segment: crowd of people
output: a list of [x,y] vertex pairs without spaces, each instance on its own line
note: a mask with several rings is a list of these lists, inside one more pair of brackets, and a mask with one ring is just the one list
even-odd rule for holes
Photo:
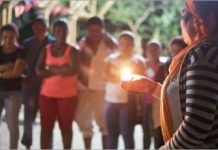
[[217,41],[218,37],[217,26],[218,28],[218,15],[217,11],[218,5],[218,1],[207,1],[185,0],[185,7],[181,14],[181,19],[180,23],[184,40],[188,46],[182,50],[173,58],[170,66],[168,75],[165,78],[163,84],[160,83],[146,77],[136,78],[138,76],[132,76],[132,80],[122,82],[122,87],[129,90],[152,93],[154,97],[160,101],[160,122],[164,143],[160,148],[161,149],[218,149],[218,97],[217,93],[218,81],[218,74],[217,69],[218,63],[217,59],[218,47]]
[[[52,38],[48,34],[48,26],[46,20],[40,17],[35,19],[32,24],[34,36],[26,39],[23,43],[18,43],[19,34],[17,26],[13,24],[3,25],[0,30],[1,41],[0,52],[0,122],[2,115],[2,109],[6,110],[6,120],[10,135],[10,149],[17,149],[19,140],[19,128],[18,117],[22,103],[24,107],[24,130],[21,142],[27,149],[31,148],[34,139],[32,132],[37,113],[39,110],[41,127],[40,140],[40,149],[52,149],[53,143],[52,139],[55,120],[59,123],[64,149],[71,149],[73,136],[72,123],[76,121],[83,136],[85,149],[92,149],[91,143],[93,135],[93,120],[95,120],[101,133],[102,149],[117,149],[119,134],[123,137],[125,149],[134,149],[134,128],[136,124],[141,123],[143,131],[143,149],[149,149],[152,135],[154,139],[155,149],[200,148],[218,148],[218,88],[218,74],[217,70],[218,64],[218,35],[217,30],[218,26],[217,15],[218,2],[214,1],[209,2],[193,0],[185,0],[185,7],[181,14],[181,22],[182,36],[173,37],[169,44],[169,51],[171,58],[165,63],[160,61],[162,46],[160,41],[152,39],[141,45],[145,45],[144,56],[134,53],[135,37],[131,31],[122,31],[117,40],[105,30],[105,26],[103,20],[96,16],[89,18],[86,24],[86,34],[77,44],[73,46],[66,42],[69,27],[66,19],[62,18],[55,20],[52,26]],[[123,69],[131,69],[132,77],[122,80],[122,73]]]

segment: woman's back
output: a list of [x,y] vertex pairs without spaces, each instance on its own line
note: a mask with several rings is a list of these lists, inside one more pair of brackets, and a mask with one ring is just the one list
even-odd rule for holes
[[[217,71],[218,63],[218,45],[214,44],[202,43],[192,49],[185,58],[184,63],[181,70],[180,77],[180,98],[182,115],[184,122],[180,127],[179,131],[182,134],[176,134],[178,137],[173,140],[171,144],[175,142],[178,142],[185,147],[188,145],[199,145],[193,148],[218,148],[218,85],[218,69]],[[176,140],[178,139],[184,139],[182,140]],[[203,144],[200,143],[203,141]]]

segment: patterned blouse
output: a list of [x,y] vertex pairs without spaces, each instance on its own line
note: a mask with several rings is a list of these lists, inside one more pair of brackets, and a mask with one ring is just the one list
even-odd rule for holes
[[185,59],[180,73],[179,90],[179,94],[181,106],[182,118],[182,123],[174,135],[162,148],[173,149],[190,148],[194,149],[201,148],[218,148],[218,44],[201,43],[201,44],[191,49]]

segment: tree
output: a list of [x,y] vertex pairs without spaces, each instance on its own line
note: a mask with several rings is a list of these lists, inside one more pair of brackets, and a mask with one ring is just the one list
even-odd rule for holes
[[[134,0],[121,0],[117,1],[113,0],[88,0],[82,1],[62,0],[57,1],[40,1],[38,6],[42,12],[40,14],[45,16],[47,20],[52,13],[55,9],[55,17],[52,17],[53,19],[57,17],[64,16],[68,18],[69,22],[70,29],[68,41],[72,43],[76,42],[76,37],[80,37],[82,32],[78,31],[78,24],[82,20],[87,19],[93,16],[98,16],[105,19],[106,24],[106,28],[111,31],[116,35],[122,30],[127,29],[133,31],[136,37],[137,44],[137,49],[141,49],[140,45],[141,38],[154,38],[160,40],[166,46],[171,37],[180,33],[179,27],[180,11],[183,1],[175,0]],[[84,26],[81,30],[85,31]],[[84,21],[81,22],[84,24]]]
[[162,1],[162,6],[160,10],[162,11],[160,15],[152,15],[150,18],[149,17],[147,22],[149,27],[152,32],[152,37],[153,37],[160,40],[164,45],[167,45],[172,36],[174,36],[180,34],[180,14],[181,8],[183,5],[183,1],[178,1],[168,0],[164,0],[166,1]]
[[165,45],[167,44],[169,39],[173,36],[179,34],[179,19],[178,15],[183,2],[182,1],[168,0],[157,1],[153,0],[139,1],[126,0],[124,1],[117,1],[114,5],[109,11],[106,16],[106,18],[112,21],[112,23],[117,25],[118,26],[122,26],[121,31],[124,27],[124,29],[129,28],[136,36],[138,49],[139,49],[140,43],[142,37],[150,38],[154,38],[159,40]]
[[[78,36],[77,31],[77,23],[79,19],[83,18],[87,19],[94,16],[99,16],[100,18],[104,18],[105,15],[109,10],[112,6],[115,1],[109,1],[105,0],[97,1],[96,0],[92,1],[93,0],[82,1],[60,0],[58,4],[54,5],[54,7],[52,8],[58,7],[62,7],[63,5],[69,7],[68,10],[69,10],[65,16],[68,18],[70,29],[69,27],[70,32],[69,30],[68,42],[75,43],[76,41],[76,37]],[[46,6],[43,10],[47,10]]]

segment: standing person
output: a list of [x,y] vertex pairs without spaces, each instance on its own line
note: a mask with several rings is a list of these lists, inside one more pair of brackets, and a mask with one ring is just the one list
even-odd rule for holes
[[6,111],[6,119],[10,135],[10,149],[18,149],[19,131],[18,117],[20,108],[22,103],[21,92],[21,88],[22,80],[21,76],[25,66],[25,54],[24,50],[19,47],[17,39],[18,39],[18,30],[16,26],[12,24],[7,24],[3,26],[2,27],[0,31],[0,35],[2,39],[2,44],[0,47],[0,122],[1,120],[1,114],[4,107]]
[[77,117],[77,122],[83,135],[86,150],[91,148],[91,140],[93,135],[92,128],[92,122],[94,118],[102,134],[102,138],[103,148],[105,148],[107,135],[107,132],[105,124],[104,114],[103,114],[105,82],[102,77],[103,71],[105,66],[104,64],[104,60],[117,46],[116,44],[105,30],[103,21],[98,17],[91,17],[87,22],[86,29],[87,27],[87,35],[81,40],[79,44],[81,51],[81,60],[80,73],[78,77],[82,84],[79,93],[79,103]]
[[62,137],[64,149],[71,149],[72,135],[72,122],[73,122],[77,106],[77,76],[76,76],[79,64],[79,56],[78,50],[66,43],[66,40],[68,32],[68,26],[66,20],[60,19],[55,21],[53,27],[53,33],[55,40],[54,44],[49,44],[41,51],[36,70],[38,75],[42,77],[42,81],[39,100],[39,104],[41,124],[41,149],[48,149],[50,143],[52,139],[52,135],[55,121],[58,120],[59,126],[61,130]]
[[[160,102],[158,99],[154,98],[153,105],[154,107],[153,112],[153,120],[155,120],[156,128],[154,131],[155,145],[155,147],[156,149],[161,147],[164,143],[162,134],[160,124]],[[170,45],[169,50],[171,57],[177,56],[175,55],[179,53],[179,52],[187,46],[184,41],[182,37],[180,36],[176,36],[170,41]],[[161,83],[161,85],[168,74],[169,73],[168,70],[172,60],[172,58],[170,58],[167,62],[160,65],[154,78],[155,81]]]
[[186,47],[187,45],[184,41],[182,36],[178,35],[178,36],[173,37],[170,42],[169,47],[170,58],[167,61],[167,62],[159,66],[158,70],[155,76],[155,81],[161,83],[163,83],[164,79],[165,79],[169,72],[169,67],[172,61],[172,58],[177,55],[180,51]]
[[217,13],[218,5],[218,1],[207,1],[185,0],[185,7],[182,12],[181,22],[180,22],[183,37],[188,46],[177,54],[174,58],[170,66],[170,70],[169,74],[162,85],[146,78],[141,77],[141,79],[122,83],[123,88],[141,91],[149,91],[154,93],[154,96],[159,97],[161,101],[161,127],[165,143],[160,149],[199,149],[197,148],[206,149],[218,149],[218,94],[217,90],[218,84],[218,74],[217,70],[218,62],[218,46],[217,42],[218,38],[218,11]]
[[129,68],[133,69],[134,73],[141,73],[137,70],[143,70],[144,66],[144,59],[139,59],[142,58],[134,54],[133,55],[134,41],[134,36],[132,32],[128,31],[123,31],[119,37],[119,52],[114,54],[109,55],[106,60],[105,75],[106,79],[105,102],[106,100],[105,107],[105,112],[106,124],[108,132],[108,142],[107,149],[118,149],[118,138],[121,133],[124,141],[125,149],[134,149],[134,141],[133,137],[134,129],[134,125],[130,123],[131,118],[129,117],[131,116],[128,109],[128,92],[120,87],[121,75],[121,66],[125,66]]
[[[155,148],[158,148],[155,146],[159,144],[157,143],[161,143],[161,139],[160,134],[154,134],[160,129],[160,125],[158,120],[157,120],[155,115],[158,113],[157,109],[158,109],[155,101],[153,101],[153,97],[151,93],[147,92],[145,92],[144,99],[142,99],[142,106],[143,104],[142,111],[142,120],[144,136],[143,137],[144,145],[144,149],[149,149],[151,142],[151,138],[153,134],[154,138]],[[162,65],[162,63],[160,61],[160,57],[161,49],[162,47],[160,42],[156,40],[152,39],[148,41],[146,45],[146,53],[145,53],[147,57],[146,58],[145,64],[144,75],[150,79],[154,80],[155,76],[160,65]]]
[[44,46],[50,42],[51,42],[51,40],[46,33],[47,33],[47,26],[46,21],[42,18],[36,18],[33,22],[32,28],[34,35],[34,36],[29,38],[24,41],[22,45],[24,48],[26,53],[27,59],[27,64],[26,68],[24,72],[25,76],[23,84],[24,114],[24,129],[23,136],[21,142],[22,144],[26,146],[28,150],[32,144],[32,128],[34,121],[35,120],[38,108],[38,100],[41,82],[41,78],[37,75],[35,70],[40,51],[44,48]]

